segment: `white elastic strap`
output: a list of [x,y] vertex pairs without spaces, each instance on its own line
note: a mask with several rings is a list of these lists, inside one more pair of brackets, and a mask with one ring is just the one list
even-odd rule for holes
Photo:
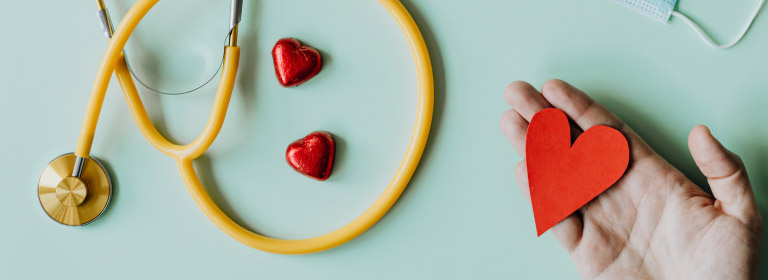
[[715,43],[713,39],[695,22],[687,16],[681,13],[674,11],[673,10],[672,15],[678,17],[684,21],[691,26],[700,38],[709,46],[715,49],[727,49],[735,45],[742,40],[742,39],[746,34],[755,20],[766,0],[760,0],[759,4],[752,15],[750,19],[736,39],[730,43],[722,45]]

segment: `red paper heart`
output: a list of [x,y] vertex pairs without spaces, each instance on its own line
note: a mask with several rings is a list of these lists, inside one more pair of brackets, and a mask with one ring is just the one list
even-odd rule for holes
[[571,145],[570,125],[566,115],[558,109],[546,109],[536,113],[529,124],[526,141],[526,157],[530,195],[536,224],[537,232],[539,236],[606,190],[623,176],[629,161],[629,149],[627,141],[623,134],[615,129],[600,125],[594,126],[586,131]]
[[314,48],[301,44],[298,40],[291,38],[283,38],[278,41],[273,48],[272,54],[276,75],[281,85],[285,87],[295,87],[305,82],[318,74],[322,67],[322,60],[319,52]]
[[314,179],[322,181],[326,180],[331,174],[335,153],[335,143],[330,133],[319,131],[310,134],[305,137],[294,142],[288,146],[286,153],[286,159],[289,165],[296,171]]

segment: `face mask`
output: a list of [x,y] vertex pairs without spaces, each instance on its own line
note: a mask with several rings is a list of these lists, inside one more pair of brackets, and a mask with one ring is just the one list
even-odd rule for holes
[[678,17],[689,25],[704,42],[711,47],[717,49],[727,49],[737,44],[744,37],[754,21],[766,0],[760,0],[759,4],[753,13],[750,19],[736,39],[727,44],[718,44],[694,21],[687,16],[674,10],[677,0],[612,0],[663,23],[667,23],[672,16]]

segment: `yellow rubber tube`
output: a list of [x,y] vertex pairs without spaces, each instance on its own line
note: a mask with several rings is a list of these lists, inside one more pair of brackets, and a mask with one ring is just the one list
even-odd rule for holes
[[120,25],[121,33],[115,33],[106,52],[101,62],[98,73],[93,86],[84,119],[78,139],[75,155],[79,157],[87,158],[89,157],[96,128],[107,88],[118,58],[121,54],[122,48],[125,44],[133,31],[143,17],[159,0],[145,0],[137,3],[128,11]]
[[[152,145],[167,155],[176,159],[183,180],[188,190],[203,212],[222,230],[235,239],[251,247],[272,253],[289,254],[306,254],[330,249],[345,243],[363,233],[377,222],[394,204],[403,192],[414,172],[422,155],[430,130],[434,98],[434,88],[431,64],[426,45],[417,26],[405,8],[396,0],[379,0],[399,24],[409,42],[413,54],[418,76],[418,109],[416,122],[405,157],[390,184],[372,206],[350,223],[330,233],[313,238],[297,240],[284,240],[267,237],[247,230],[229,218],[211,199],[200,182],[192,164],[193,160],[200,156],[210,145],[218,133],[223,123],[234,82],[240,50],[235,47],[228,47],[225,56],[225,64],[219,89],[211,116],[204,131],[193,143],[183,146],[173,144],[160,134],[152,124],[141,101],[127,68],[124,59],[120,53],[111,53],[108,49],[107,54],[116,56],[116,73],[120,82],[133,116],[142,133]],[[138,21],[129,20],[127,16],[115,34],[122,34],[122,30],[133,30]],[[140,11],[146,12],[158,0],[142,0],[135,4],[133,10],[139,6]],[[121,41],[114,41],[110,43],[109,49],[121,50],[123,46],[114,44]],[[103,63],[99,73],[110,72]],[[123,25],[127,22],[133,26]]]
[[207,124],[202,133],[191,143],[183,146],[172,143],[159,133],[152,123],[146,112],[126,64],[124,56],[120,54],[117,64],[116,73],[133,117],[143,135],[158,150],[175,159],[196,159],[208,149],[218,135],[223,124],[232,94],[239,64],[240,47],[225,47],[223,70],[213,108]]

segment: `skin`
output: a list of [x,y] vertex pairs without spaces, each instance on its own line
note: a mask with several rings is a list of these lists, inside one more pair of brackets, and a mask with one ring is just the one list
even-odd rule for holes
[[627,137],[630,148],[630,164],[624,176],[613,186],[550,230],[554,237],[569,253],[581,277],[587,279],[755,279],[761,242],[762,222],[746,170],[740,158],[726,149],[712,135],[707,127],[700,125],[693,128],[688,139],[689,149],[700,170],[708,179],[714,198],[700,188],[648,146],[637,134],[617,117],[578,89],[561,80],[550,80],[544,84],[541,91],[524,82],[514,82],[505,89],[504,99],[513,108],[504,113],[500,121],[500,129],[523,160],[515,167],[515,176],[524,194],[529,197],[525,155],[526,133],[529,121],[540,110],[553,107],[562,110],[573,122],[574,136],[595,125],[605,125],[618,129]]

